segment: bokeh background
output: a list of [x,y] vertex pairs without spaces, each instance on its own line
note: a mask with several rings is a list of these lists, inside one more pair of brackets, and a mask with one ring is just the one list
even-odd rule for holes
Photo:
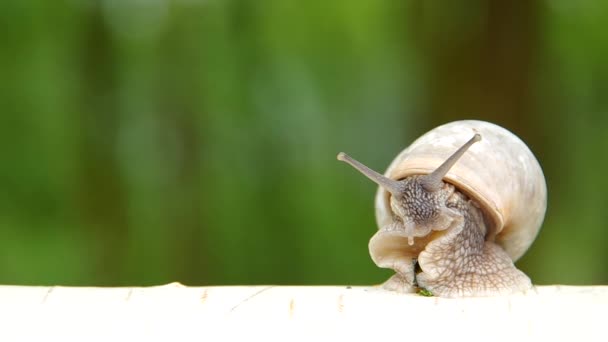
[[0,284],[148,285],[179,281],[189,285],[268,284],[378,284],[392,272],[375,268],[368,255],[367,242],[376,229],[373,216],[374,185],[334,158],[343,149],[377,170],[384,170],[393,157],[417,137],[440,123],[467,118],[489,120],[510,129],[530,145],[544,169],[550,193],[546,222],[531,250],[517,264],[538,284],[608,284],[608,176],[608,37],[608,2],[555,0],[505,2],[482,0],[462,2],[388,1],[106,0],[0,1]]

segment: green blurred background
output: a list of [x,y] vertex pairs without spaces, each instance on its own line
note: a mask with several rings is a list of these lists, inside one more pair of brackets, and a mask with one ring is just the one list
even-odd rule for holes
[[608,120],[608,2],[559,0],[510,2],[486,1],[449,2],[411,1],[330,1],[130,0],[10,1],[0,1],[0,157],[0,284],[147,285],[178,281],[191,285],[224,284],[366,284],[383,282],[392,272],[375,268],[369,257],[366,244],[376,229],[373,214],[374,185],[335,158],[338,151],[346,151],[377,170],[384,170],[395,155],[425,131],[448,121],[467,118],[483,119],[505,126],[527,142],[543,166],[548,182],[549,206],[544,227],[530,250],[518,264],[536,283],[608,284],[607,176]]

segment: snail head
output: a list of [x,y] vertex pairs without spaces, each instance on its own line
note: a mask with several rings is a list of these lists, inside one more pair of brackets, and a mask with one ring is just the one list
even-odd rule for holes
[[350,165],[391,194],[390,203],[394,216],[393,229],[400,229],[404,231],[410,245],[414,244],[414,237],[422,237],[427,235],[432,231],[444,230],[455,224],[462,222],[462,215],[446,206],[446,201],[455,189],[452,185],[443,182],[443,178],[452,167],[469,148],[473,144],[481,139],[480,134],[475,134],[472,138],[451,155],[447,160],[431,173],[427,175],[413,175],[400,180],[393,180],[373,170],[342,152],[338,154],[337,159]]

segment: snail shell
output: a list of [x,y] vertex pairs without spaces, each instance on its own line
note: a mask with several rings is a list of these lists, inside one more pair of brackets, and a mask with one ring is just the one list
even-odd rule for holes
[[[443,178],[478,203],[488,222],[487,240],[492,240],[502,247],[513,261],[519,259],[531,245],[540,230],[546,211],[547,192],[544,174],[537,160],[526,144],[510,131],[489,122],[473,120],[464,120],[449,123],[436,127],[419,138],[397,156],[385,172],[386,177],[397,180],[413,175],[422,175],[431,173],[477,132],[483,137],[480,141],[471,146]],[[379,227],[387,226],[393,218],[389,202],[390,193],[379,186],[375,199],[376,219]],[[370,252],[373,258],[380,246],[370,245]]]

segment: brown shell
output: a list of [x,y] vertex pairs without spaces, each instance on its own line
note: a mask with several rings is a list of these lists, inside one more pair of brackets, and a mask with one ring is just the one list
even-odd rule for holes
[[[473,144],[451,169],[443,180],[452,184],[478,203],[490,222],[488,237],[498,243],[514,261],[522,256],[534,240],[544,219],[547,193],[545,179],[540,165],[528,147],[519,138],[509,131],[492,123],[472,120],[452,122],[438,127],[428,132],[415,141],[395,158],[386,171],[385,176],[398,180],[411,175],[428,174],[434,170],[476,133],[481,134],[482,140]],[[379,187],[375,201],[376,217],[379,227],[386,226],[392,219],[389,202],[389,193]]]

